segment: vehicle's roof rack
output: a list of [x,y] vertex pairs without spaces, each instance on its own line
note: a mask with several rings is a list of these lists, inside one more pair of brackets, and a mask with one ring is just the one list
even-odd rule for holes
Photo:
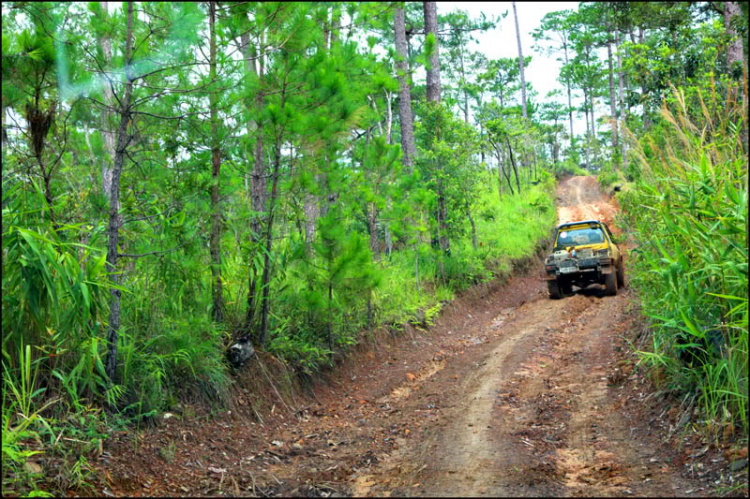
[[598,220],[582,220],[584,221],[580,221],[568,222],[558,225],[557,229],[567,226],[584,224],[588,224],[592,223],[601,224],[602,222]]

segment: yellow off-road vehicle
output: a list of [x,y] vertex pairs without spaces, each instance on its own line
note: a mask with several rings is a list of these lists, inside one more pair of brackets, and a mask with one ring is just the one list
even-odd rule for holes
[[598,220],[588,220],[562,224],[557,227],[554,240],[553,253],[546,258],[545,267],[550,298],[556,299],[572,292],[572,284],[582,288],[592,284],[604,284],[609,295],[616,295],[619,287],[624,287],[624,274],[622,256],[607,225]]

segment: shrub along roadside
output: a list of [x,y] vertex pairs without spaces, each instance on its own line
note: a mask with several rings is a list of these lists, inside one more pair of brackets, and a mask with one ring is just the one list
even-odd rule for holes
[[[486,187],[480,190],[473,215],[477,231],[477,244],[475,249],[468,227],[452,239],[451,257],[443,258],[446,280],[440,279],[438,265],[441,258],[440,252],[426,241],[395,251],[372,265],[377,284],[370,293],[333,292],[330,307],[325,294],[310,292],[306,262],[290,258],[286,261],[283,277],[274,282],[272,295],[277,297],[272,318],[268,351],[309,375],[332,363],[325,324],[331,323],[335,350],[341,352],[360,341],[363,332],[381,324],[398,330],[408,321],[421,321],[440,310],[441,303],[452,299],[456,292],[511,271],[511,261],[532,254],[538,241],[548,235],[556,220],[553,198],[555,182],[550,175],[543,172],[540,184],[526,186],[522,194],[498,196],[492,177],[488,175]],[[462,220],[460,225],[469,226],[468,221]]]
[[748,247],[747,241],[748,177],[746,143],[742,138],[742,105],[738,102],[718,100],[713,92],[705,99],[700,88],[674,89],[661,111],[662,121],[639,141],[630,140],[640,175],[619,197],[623,211],[621,222],[638,244],[631,253],[629,264],[630,282],[636,291],[652,331],[651,347],[639,353],[642,361],[660,374],[656,379],[666,379],[666,388],[695,394],[703,413],[704,429],[713,437],[734,435],[737,428],[746,440],[748,433]]

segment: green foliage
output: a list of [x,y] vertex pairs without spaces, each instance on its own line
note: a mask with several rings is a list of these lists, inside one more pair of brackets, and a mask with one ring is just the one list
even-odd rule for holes
[[2,456],[3,477],[2,482],[3,495],[9,494],[14,488],[28,489],[32,492],[41,492],[36,489],[36,483],[40,477],[25,468],[28,458],[43,452],[31,449],[29,439],[39,440],[39,428],[41,427],[52,433],[49,423],[39,414],[58,400],[52,399],[42,405],[37,402],[47,388],[37,388],[38,362],[32,372],[32,357],[30,344],[20,349],[18,357],[20,375],[15,376],[3,361]]
[[600,184],[601,185],[606,188],[617,182],[622,179],[614,169],[612,164],[609,162],[603,166],[599,172],[597,179]]
[[747,222],[748,176],[746,146],[738,147],[742,140],[742,104],[705,95],[709,89],[673,89],[672,98],[661,110],[662,123],[637,143],[632,141],[642,176],[620,197],[626,217],[624,221],[639,246],[631,252],[630,268],[631,282],[638,291],[644,311],[653,326],[653,349],[641,355],[648,364],[665,369],[673,386],[688,390],[698,390],[708,428],[718,428],[723,424],[739,425],[746,436],[748,429],[748,259]]
[[[489,29],[493,22],[457,12],[440,17],[441,37],[414,35],[412,57],[441,53],[445,94],[441,104],[423,107],[423,87],[413,84],[419,153],[408,170],[402,163],[392,44],[392,8],[375,4],[346,4],[354,24],[339,29],[342,7],[325,3],[239,3],[223,7],[215,25],[217,52],[215,70],[206,71],[201,47],[208,44],[207,4],[135,3],[130,49],[125,50],[129,5],[21,2],[3,11],[2,283],[3,446],[3,492],[43,495],[27,461],[39,449],[67,461],[65,478],[54,493],[65,494],[68,488],[87,490],[92,468],[87,454],[102,442],[112,425],[141,423],[184,396],[221,405],[232,381],[224,359],[226,345],[242,334],[257,340],[260,318],[268,319],[267,351],[311,376],[381,325],[395,331],[419,317],[431,325],[445,302],[466,287],[510,271],[510,261],[529,254],[554,223],[551,178],[540,127],[516,119],[517,61],[488,61],[465,47],[473,31]],[[497,176],[481,157],[490,149],[488,119],[525,156],[520,168],[522,193],[511,196],[495,192]],[[111,216],[109,187],[102,181],[118,159],[123,161],[117,216]],[[484,111],[485,99],[500,93],[501,111],[470,124],[472,102]],[[221,321],[211,318],[216,269],[220,270],[225,312]],[[407,2],[408,25],[418,26],[422,6]],[[127,86],[132,86],[129,121],[120,113]],[[110,379],[104,365],[117,346],[114,374]],[[451,252],[438,250],[435,235],[448,239]],[[110,331],[119,323],[117,345],[109,345]],[[107,252],[118,260],[113,269],[107,265]],[[367,44],[356,35],[368,29]],[[116,231],[117,247],[107,246]],[[458,102],[463,120],[453,115]],[[169,445],[161,456],[171,460]],[[218,184],[218,201],[210,195]]]

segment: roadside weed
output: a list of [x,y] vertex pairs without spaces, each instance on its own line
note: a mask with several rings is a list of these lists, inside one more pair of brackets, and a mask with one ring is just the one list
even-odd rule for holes
[[722,110],[722,102],[712,102],[711,108],[725,115],[725,119],[712,119],[717,115],[706,112],[700,88],[691,92],[692,100],[686,98],[683,91],[675,88],[662,109],[663,124],[638,143],[631,138],[632,151],[640,166],[641,176],[620,198],[624,208],[624,223],[639,246],[631,253],[630,266],[631,283],[638,293],[652,329],[652,347],[647,351],[638,352],[643,363],[665,371],[669,383],[678,388],[697,391],[707,433],[715,437],[728,424],[740,426],[745,436],[748,432],[748,269],[747,213],[748,185],[747,154],[740,141],[740,127],[733,126],[727,117],[737,120],[742,112],[739,102]]

